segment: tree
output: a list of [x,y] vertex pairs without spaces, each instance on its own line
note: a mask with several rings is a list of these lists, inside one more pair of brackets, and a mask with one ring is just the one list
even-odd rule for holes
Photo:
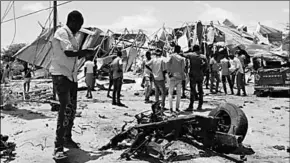
[[13,44],[7,47],[6,49],[2,49],[2,52],[0,52],[4,55],[1,56],[1,60],[6,61],[4,62],[13,61],[16,59],[13,57],[11,57],[15,54],[21,49],[27,45],[24,43],[15,43],[17,44]]

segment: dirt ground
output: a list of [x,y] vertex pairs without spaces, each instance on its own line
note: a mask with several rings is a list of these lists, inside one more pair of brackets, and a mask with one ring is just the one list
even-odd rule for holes
[[[111,99],[106,97],[106,91],[97,89],[93,94],[94,99],[89,100],[85,98],[85,91],[78,91],[78,111],[82,116],[76,118],[73,134],[73,139],[81,144],[81,149],[71,149],[68,151],[70,163],[101,163],[126,162],[128,161],[118,159],[122,151],[107,150],[102,152],[97,149],[108,142],[122,126],[124,122],[133,120],[135,114],[150,109],[151,105],[144,103],[143,89],[140,86],[141,79],[136,79],[136,83],[124,84],[122,90],[122,100],[129,108],[116,107],[111,105]],[[205,112],[195,112],[192,114],[197,114],[206,115],[219,104],[223,102],[230,102],[242,107],[248,119],[249,125],[248,133],[243,143],[251,146],[256,154],[247,157],[247,162],[263,162],[284,163],[289,162],[289,154],[284,150],[279,150],[274,148],[275,145],[289,147],[289,98],[284,97],[256,97],[253,93],[253,84],[249,84],[247,88],[248,97],[229,95],[225,95],[222,93],[215,95],[209,94],[209,90],[205,89],[204,106]],[[49,111],[51,108],[49,104],[30,103],[19,103],[16,110],[8,111],[1,111],[1,133],[9,136],[9,141],[15,142],[17,145],[15,152],[17,157],[10,163],[53,163],[52,155],[55,135],[57,113]],[[236,162],[239,157],[235,155],[230,155],[222,156],[214,154],[201,154],[201,150],[194,146],[181,142],[175,142],[171,148],[176,149],[179,156],[174,162],[187,163],[213,163]],[[148,158],[133,159],[130,163],[157,162],[155,158],[146,157]],[[51,83],[38,83],[34,80],[32,83],[32,90],[36,87],[50,86]],[[181,105],[181,109],[185,109],[188,105],[189,99],[182,99]],[[14,89],[21,89],[21,82]],[[141,94],[135,95],[136,91]],[[168,109],[168,99],[166,105]],[[153,95],[150,99],[154,100]]]

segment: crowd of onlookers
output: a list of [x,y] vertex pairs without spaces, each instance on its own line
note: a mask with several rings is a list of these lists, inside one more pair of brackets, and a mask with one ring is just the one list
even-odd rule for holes
[[[199,45],[195,45],[185,52],[182,52],[181,47],[177,45],[173,45],[173,51],[168,53],[168,58],[161,56],[165,53],[159,49],[155,51],[149,51],[145,53],[146,58],[143,62],[143,78],[142,85],[145,89],[145,104],[150,102],[149,98],[154,84],[155,89],[155,101],[159,101],[159,97],[161,94],[161,105],[164,109],[167,90],[168,90],[169,105],[171,111],[173,111],[173,93],[176,89],[176,111],[180,111],[180,99],[185,98],[186,82],[187,78],[189,78],[190,88],[190,103],[186,111],[193,111],[193,107],[194,101],[199,100],[197,110],[201,110],[203,102],[203,85],[206,89],[210,89],[211,94],[221,93],[219,85],[221,80],[223,88],[223,93],[228,94],[227,84],[229,85],[230,93],[234,96],[234,89],[237,89],[236,95],[240,96],[241,94],[246,97],[245,82],[245,68],[249,62],[248,55],[246,51],[238,47],[236,52],[231,55],[226,46],[222,48],[228,52],[225,54],[220,54],[219,51],[215,50],[216,46],[212,46],[213,51],[210,55],[202,54],[202,51]],[[152,53],[154,53],[155,57],[151,57]],[[168,82],[168,89],[166,87],[166,82]]]
[[[155,89],[155,102],[159,101],[161,95],[161,109],[165,110],[166,97],[168,93],[170,111],[174,112],[173,107],[173,99],[174,90],[176,90],[176,102],[175,111],[180,112],[180,98],[186,98],[185,93],[188,80],[190,84],[190,102],[186,111],[193,111],[194,101],[198,101],[198,105],[197,110],[202,110],[203,100],[203,85],[214,94],[219,92],[220,75],[224,90],[227,95],[227,83],[229,86],[232,95],[234,92],[235,80],[237,88],[237,95],[241,95],[241,91],[246,97],[245,82],[245,68],[248,63],[248,56],[245,50],[240,48],[233,54],[226,53],[226,55],[221,55],[213,42],[215,31],[211,22],[211,26],[207,29],[207,51],[205,52],[201,41],[197,44],[189,48],[189,51],[183,51],[179,45],[172,43],[170,50],[166,52],[162,49],[151,50],[146,52],[143,64],[143,80],[142,84],[145,89],[145,103],[150,103],[150,97],[153,85]],[[84,19],[81,13],[77,11],[73,11],[68,14],[66,25],[57,29],[51,42],[53,54],[49,70],[52,77],[54,95],[57,95],[60,104],[57,119],[55,146],[53,157],[58,160],[68,157],[64,151],[64,147],[71,148],[79,148],[79,144],[72,140],[72,130],[76,113],[77,106],[78,72],[78,59],[84,57],[87,59],[84,65],[84,74],[86,83],[88,87],[86,98],[92,98],[92,92],[94,88],[97,68],[94,56],[96,50],[92,49],[84,49],[80,50],[78,42],[74,36],[81,28],[84,22]],[[106,96],[110,97],[110,91],[113,86],[112,105],[125,106],[121,101],[121,94],[123,79],[123,64],[122,53],[119,49],[109,67],[109,88]],[[30,90],[30,82],[34,68],[25,62],[23,66],[22,76],[24,80],[23,90],[25,95]],[[1,82],[5,82],[6,77],[9,72],[9,64],[4,70]]]

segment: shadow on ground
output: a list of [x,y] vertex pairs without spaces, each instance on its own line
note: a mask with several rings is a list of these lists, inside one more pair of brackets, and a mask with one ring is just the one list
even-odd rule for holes
[[112,152],[103,151],[101,152],[86,151],[81,149],[70,149],[68,152],[68,159],[67,159],[69,163],[85,163],[91,161],[98,160],[100,158],[109,154],[112,154]]
[[[199,155],[201,155],[198,157],[211,157],[218,156],[228,160],[236,163],[240,163],[244,161],[241,160],[233,157],[228,156],[225,154],[216,152],[212,150],[206,148],[198,143],[191,140],[187,138],[182,138],[182,141],[191,145],[195,147],[200,150],[202,150]],[[250,155],[253,153],[249,154],[251,153],[248,154]],[[238,158],[238,155],[237,156]]]
[[1,110],[1,114],[11,115],[11,116],[19,118],[26,120],[30,120],[43,119],[51,118],[53,117],[49,117],[41,113],[35,112],[29,110],[23,109],[19,109],[15,108],[15,109],[7,111],[8,110]]
[[157,158],[147,155],[141,155],[137,157],[134,158],[137,159],[149,162],[150,163],[156,163],[171,162],[185,161],[189,161],[189,160],[197,158],[199,156],[194,155],[184,154],[180,155],[179,155],[172,160],[169,161],[161,160]]

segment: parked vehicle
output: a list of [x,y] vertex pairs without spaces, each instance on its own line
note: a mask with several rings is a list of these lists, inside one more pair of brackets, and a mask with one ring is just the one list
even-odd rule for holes
[[290,94],[290,60],[289,56],[284,56],[271,53],[266,53],[268,54],[258,54],[253,57],[253,67],[255,71],[255,83],[254,90],[255,88],[255,93],[258,97],[267,95],[268,94],[274,92],[288,91],[288,94]]

